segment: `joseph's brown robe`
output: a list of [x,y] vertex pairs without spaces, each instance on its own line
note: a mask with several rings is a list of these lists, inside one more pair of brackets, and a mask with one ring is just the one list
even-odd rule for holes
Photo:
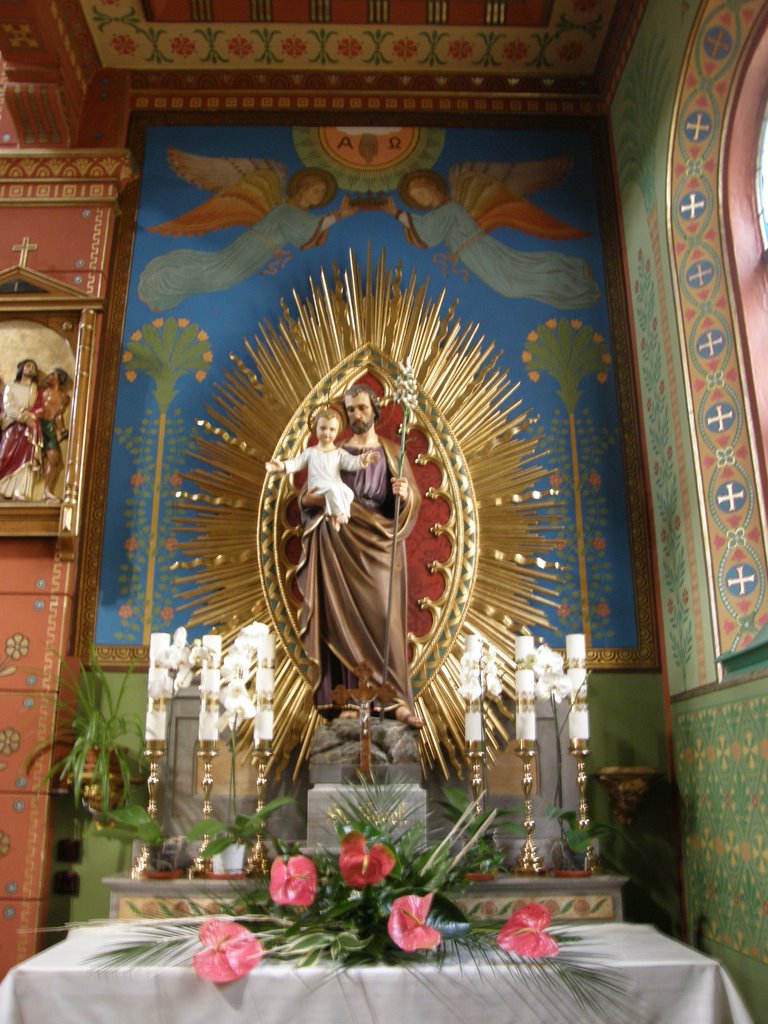
[[[374,683],[381,683],[395,502],[390,479],[397,474],[398,446],[380,437],[385,457],[354,473],[342,473],[342,478],[355,493],[349,522],[337,532],[320,510],[303,508],[303,552],[297,571],[297,583],[302,594],[301,633],[305,649],[314,666],[315,703],[320,708],[332,708],[330,692],[339,683],[353,689],[357,683],[352,671],[365,661],[373,668]],[[421,499],[407,459],[402,471],[409,484],[409,499],[401,503],[392,596],[387,679],[399,692],[398,702],[412,706],[407,656],[407,575],[405,540],[415,524]],[[361,448],[347,447],[354,454],[361,454]]]

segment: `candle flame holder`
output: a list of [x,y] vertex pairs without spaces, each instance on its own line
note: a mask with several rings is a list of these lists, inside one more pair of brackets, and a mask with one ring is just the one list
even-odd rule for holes
[[[163,738],[154,740],[145,740],[144,755],[149,760],[149,771],[147,779],[147,813],[155,821],[159,821],[159,812],[158,791],[160,778],[159,771],[159,762],[166,754],[166,742]],[[149,864],[149,849],[148,844],[142,843],[139,853],[131,868],[130,877],[135,880],[143,878]],[[157,700],[156,704],[163,703]]]
[[[578,809],[577,828],[586,829],[590,823],[586,792],[587,773],[586,768],[586,759],[590,752],[588,739],[570,739],[569,744],[569,753],[576,759],[576,778],[578,790]],[[585,850],[585,869],[590,872],[596,872],[601,870],[598,857],[590,843]]]
[[523,826],[526,832],[526,837],[520,854],[514,868],[516,874],[536,875],[545,872],[544,865],[533,840],[535,825],[532,810],[532,799],[531,794],[533,781],[532,764],[535,757],[536,744],[535,740],[517,739],[515,743],[515,751],[522,761],[523,765],[522,785],[524,800],[524,815]]
[[[203,819],[208,820],[211,816],[212,806],[210,797],[213,784],[212,762],[218,753],[216,740],[200,740],[196,756],[201,759],[203,766],[201,784],[203,795]],[[189,870],[189,878],[204,877],[212,873],[213,866],[211,857],[206,856],[206,847],[210,839],[209,834],[203,834],[198,853]]]

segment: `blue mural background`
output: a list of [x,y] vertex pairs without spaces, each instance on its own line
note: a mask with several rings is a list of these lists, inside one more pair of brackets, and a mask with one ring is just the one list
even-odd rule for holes
[[[406,278],[414,267],[435,297],[445,288],[446,304],[458,299],[457,314],[462,323],[474,322],[501,353],[500,361],[512,380],[521,380],[522,405],[536,412],[550,476],[541,483],[559,488],[563,503],[562,529],[548,554],[563,566],[559,606],[551,616],[553,642],[569,631],[587,631],[593,646],[633,648],[638,639],[618,406],[591,140],[588,130],[437,129],[429,166],[447,176],[452,166],[463,161],[517,162],[569,155],[573,166],[561,181],[529,197],[539,208],[589,234],[573,240],[553,241],[507,227],[494,228],[491,235],[520,253],[559,252],[585,260],[600,291],[599,302],[584,308],[557,308],[528,298],[506,298],[457,263],[453,269],[443,246],[421,249],[407,242],[401,224],[381,209],[366,209],[331,226],[324,244],[306,249],[291,247],[281,266],[263,268],[227,290],[192,295],[158,314],[138,297],[138,279],[150,260],[173,249],[219,250],[243,235],[244,227],[223,228],[193,237],[169,237],[149,230],[198,206],[209,194],[180,177],[168,161],[169,146],[197,156],[279,160],[291,174],[303,166],[290,127],[150,125],[146,130],[143,173],[122,340],[123,368],[117,390],[96,622],[96,645],[144,645],[151,631],[185,625],[170,566],[177,554],[173,497],[189,464],[189,439],[229,361],[229,352],[243,352],[243,339],[253,339],[261,320],[278,321],[282,299],[292,306],[291,291],[306,295],[308,279],[335,263],[346,267],[350,248],[364,266],[369,243],[375,257],[384,247],[390,266],[401,260]],[[345,191],[341,187],[334,200],[317,214],[337,209]]]

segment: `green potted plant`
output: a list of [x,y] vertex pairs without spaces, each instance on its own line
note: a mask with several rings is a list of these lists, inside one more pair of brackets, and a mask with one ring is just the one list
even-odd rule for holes
[[142,723],[124,708],[130,668],[114,690],[109,686],[109,681],[92,648],[90,667],[82,664],[76,674],[64,663],[60,692],[55,697],[57,708],[57,725],[52,739],[35,750],[30,758],[30,762],[47,750],[65,747],[67,751],[54,762],[46,774],[45,780],[59,779],[71,786],[76,808],[82,801],[96,816],[101,816],[127,801],[132,779],[136,773],[143,740]]
[[516,808],[489,808],[482,811],[476,806],[477,802],[462,789],[448,786],[442,789],[444,799],[436,802],[453,826],[463,819],[466,827],[465,838],[472,842],[462,860],[462,870],[464,878],[474,881],[490,879],[504,868],[506,853],[496,840],[497,832],[506,832],[513,835],[523,835],[523,830],[516,819],[520,811]]
[[242,869],[246,851],[264,832],[267,818],[279,808],[294,801],[292,796],[281,796],[265,804],[261,810],[255,811],[248,815],[235,813],[232,820],[226,821],[213,818],[203,818],[194,823],[185,835],[188,841],[198,841],[208,837],[200,853],[206,857],[213,857],[232,847],[242,847],[242,853],[237,870]]
[[109,812],[107,827],[99,831],[99,835],[104,838],[117,841],[138,842],[147,848],[147,867],[143,872],[145,876],[180,877],[182,873],[179,862],[184,846],[183,838],[176,836],[167,839],[159,822],[151,816],[145,806],[129,803]]
[[590,870],[586,864],[586,852],[602,837],[611,834],[621,834],[621,830],[609,823],[591,820],[586,826],[579,826],[577,812],[552,805],[548,808],[548,817],[558,820],[560,827],[560,838],[557,850],[553,849],[553,863],[555,874],[589,874]]

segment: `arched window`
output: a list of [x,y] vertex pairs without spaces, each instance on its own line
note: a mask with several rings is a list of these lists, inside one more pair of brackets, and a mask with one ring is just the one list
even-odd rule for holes
[[730,259],[730,277],[744,368],[744,381],[751,400],[751,417],[756,466],[760,471],[763,509],[768,508],[768,391],[764,383],[768,376],[768,352],[764,343],[768,302],[768,151],[768,90],[764,70],[768,63],[768,17],[764,14],[761,29],[756,30],[756,43],[745,64],[727,133],[723,164],[724,168],[725,221]]
[[768,108],[765,109],[763,118],[761,135],[758,149],[756,183],[756,191],[757,209],[763,245],[763,259],[768,258]]

